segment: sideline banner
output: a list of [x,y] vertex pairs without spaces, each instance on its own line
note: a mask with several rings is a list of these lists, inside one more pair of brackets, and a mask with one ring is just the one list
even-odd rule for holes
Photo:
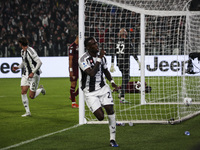
[[[168,55],[162,56],[157,55],[153,56],[145,56],[145,76],[179,76],[183,75],[184,65],[184,61],[188,61],[188,56],[178,55],[180,56],[172,55]],[[68,64],[68,58],[67,56],[65,57],[40,57],[43,64],[42,64],[41,68],[42,72],[41,77],[69,77]],[[19,70],[15,72],[11,68],[20,64],[22,60],[21,57],[11,57],[9,58],[0,58],[0,78],[20,78],[21,76],[21,70]],[[133,76],[140,76],[140,72],[139,67],[137,63],[131,55],[130,64],[130,75]],[[110,74],[114,77],[120,77],[121,73],[116,65],[116,57],[115,60],[115,67],[116,71]],[[108,69],[110,70],[111,62],[111,56],[106,56],[108,65]],[[197,67],[198,65],[198,61],[196,65]],[[194,75],[199,75],[200,73],[196,74]],[[186,64],[185,68],[188,65]],[[139,59],[140,61],[140,56]]]
[[[41,71],[42,69],[41,77],[69,77],[68,64],[68,57],[40,57],[40,58],[42,62]],[[17,65],[21,64],[22,60],[22,58],[20,57],[13,57],[11,58],[0,58],[0,78],[20,78],[21,76],[21,69],[20,69],[16,72],[15,73],[12,69],[13,66],[17,66]]]

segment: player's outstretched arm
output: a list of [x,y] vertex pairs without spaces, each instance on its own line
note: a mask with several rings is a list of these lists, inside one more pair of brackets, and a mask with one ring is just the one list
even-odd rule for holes
[[18,69],[20,69],[24,67],[24,63],[22,62],[19,66],[11,68],[15,71]]
[[13,67],[12,70],[15,71],[19,69],[19,67]]

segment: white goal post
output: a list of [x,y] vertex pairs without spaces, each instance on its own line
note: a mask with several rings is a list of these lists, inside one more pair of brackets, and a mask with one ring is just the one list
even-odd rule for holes
[[[118,85],[122,85],[122,76],[116,63],[115,48],[116,41],[118,38],[118,33],[121,28],[125,28],[128,32],[128,36],[134,56],[130,56],[130,81],[134,85],[128,84],[127,88],[137,87],[138,80],[140,84],[139,93],[137,89],[125,93],[125,99],[130,103],[126,104],[120,103],[119,92],[113,92],[113,96],[115,104],[115,110],[117,122],[150,123],[164,123],[179,122],[192,117],[200,113],[200,92],[198,89],[200,86],[200,56],[192,58],[193,64],[197,71],[194,74],[188,73],[189,59],[190,53],[200,53],[200,11],[189,11],[191,0],[104,0],[79,0],[79,57],[85,52],[84,43],[84,38],[91,36],[96,36],[100,46],[103,43],[107,52],[108,68],[110,71],[111,61],[113,55],[116,72],[111,73],[115,81]],[[107,120],[99,122],[85,105],[83,93],[80,88],[79,97],[79,124],[92,123],[107,123]],[[135,58],[136,55],[139,60],[141,69],[139,71],[139,66]],[[187,99],[192,99],[191,103],[186,102]],[[79,78],[79,86],[81,78]],[[79,71],[79,76],[81,76]]]

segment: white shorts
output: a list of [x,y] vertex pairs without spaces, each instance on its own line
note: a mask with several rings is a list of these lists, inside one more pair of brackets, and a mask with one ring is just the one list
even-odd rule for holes
[[21,86],[29,86],[31,91],[36,92],[37,89],[39,84],[40,78],[41,77],[35,74],[33,78],[28,78],[27,76],[23,75],[21,79]]
[[106,84],[104,87],[96,91],[90,92],[84,92],[85,96],[86,103],[88,107],[92,112],[93,113],[99,108],[102,106],[109,105],[114,105],[112,94],[109,86]]

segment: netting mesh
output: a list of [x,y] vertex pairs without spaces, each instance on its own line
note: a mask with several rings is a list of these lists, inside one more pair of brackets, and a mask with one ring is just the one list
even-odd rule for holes
[[109,0],[107,1],[116,2],[121,4],[125,4],[140,8],[147,10],[152,10],[156,11],[154,10],[167,11],[180,11],[184,10],[185,6],[191,1],[189,0]]
[[[121,86],[123,86],[123,75],[120,69],[117,65],[116,45],[119,39],[119,31],[123,28],[125,28],[127,32],[127,38],[129,39],[130,59],[130,80],[131,84],[126,85],[126,88],[133,88],[133,93],[125,93],[125,99],[130,103],[124,104],[120,102],[120,95],[117,91],[113,92],[113,96],[115,103],[115,109],[117,121],[156,121],[162,121],[166,122],[171,119],[179,120],[182,117],[195,113],[199,111],[199,105],[195,104],[189,107],[183,104],[184,98],[187,97],[191,97],[193,101],[199,103],[200,99],[199,98],[200,94],[197,90],[199,85],[199,77],[185,74],[186,61],[188,60],[188,54],[200,50],[200,15],[187,16],[186,11],[189,6],[189,0],[153,0],[149,1],[145,0],[106,0],[88,0],[85,4],[85,37],[94,36],[99,43],[100,48],[105,47],[108,63],[108,70],[111,66],[112,58],[114,58],[115,70],[112,74],[116,83]],[[140,42],[141,38],[140,25],[141,14],[139,13],[138,9],[152,10],[149,15],[145,13],[145,88],[146,92],[145,97],[146,105],[141,105],[141,99],[140,90],[134,88],[139,85],[137,81],[140,81],[140,66],[136,60],[141,60],[141,47]],[[177,16],[175,15],[171,16],[166,14],[164,16],[158,15],[152,15],[152,11],[161,11],[160,14],[164,11],[180,11]],[[86,119],[89,121],[97,121],[92,113],[85,106]],[[125,9],[126,6],[130,8]],[[180,13],[184,10],[183,14]]]
[[198,113],[200,110],[199,105],[195,105],[195,104],[200,102],[200,97],[199,99],[200,93],[200,92],[198,89],[200,85],[200,63],[199,65],[200,57],[200,15],[193,15],[191,16],[187,16],[186,26],[185,45],[184,54],[188,56],[189,56],[189,60],[191,59],[190,56],[193,55],[192,59],[192,63],[194,74],[189,74],[191,73],[187,72],[187,69],[189,69],[189,61],[187,60],[185,66],[186,64],[186,72],[183,77],[182,80],[183,80],[182,84],[182,88],[183,96],[192,98],[192,102],[194,105],[191,107],[180,107],[180,116],[182,117],[186,116],[185,115]]
[[186,19],[188,19],[187,25],[189,33],[188,31],[186,34],[186,43],[187,41],[186,47],[187,45],[186,49],[187,49],[186,53],[188,54],[192,52],[200,52],[200,29],[199,22],[200,24],[200,19],[199,15],[192,15],[194,16],[190,16]]

